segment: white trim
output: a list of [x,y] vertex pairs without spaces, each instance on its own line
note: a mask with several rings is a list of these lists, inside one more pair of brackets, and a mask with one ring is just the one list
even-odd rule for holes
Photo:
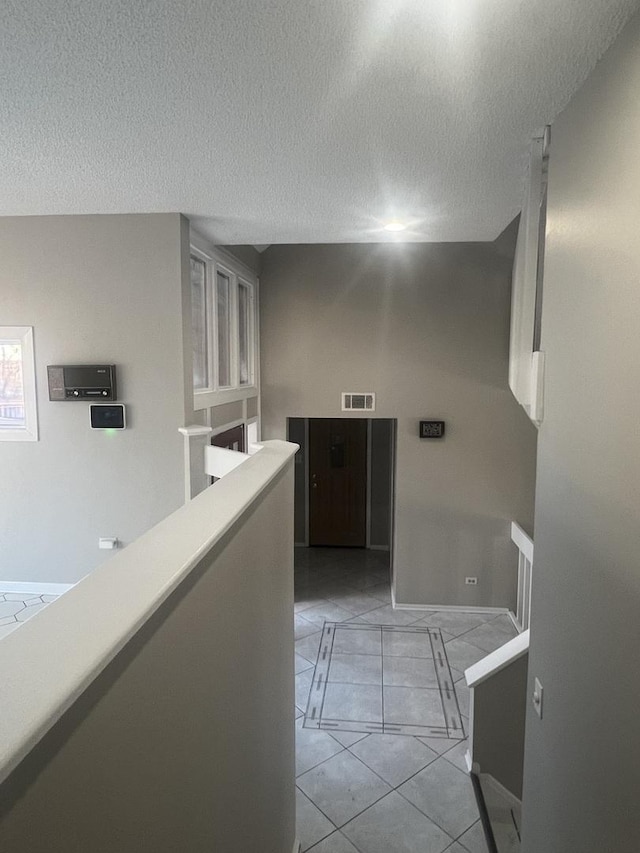
[[0,581],[0,589],[4,593],[30,593],[46,595],[61,595],[67,592],[76,585],[72,583],[31,582],[15,581]]
[[519,623],[516,615],[511,611],[510,610],[508,614],[514,626],[519,633],[523,631],[522,627]]
[[490,653],[473,665],[464,671],[466,683],[469,688],[474,688],[521,658],[528,653],[529,649],[530,632],[527,630],[508,641],[497,649]]
[[238,387],[236,388],[230,388],[213,391],[200,391],[194,392],[193,407],[195,412],[204,409],[214,407],[225,403],[236,402],[253,397],[260,396],[256,385]]
[[211,433],[213,429],[209,426],[197,425],[189,425],[191,426],[181,427],[177,429],[183,436],[187,437],[191,437],[207,435]]
[[33,326],[0,326],[0,340],[20,342],[22,354],[23,397],[24,399],[25,427],[5,428],[0,429],[0,441],[38,441],[38,423]]
[[300,853],[301,847],[301,843],[298,839],[297,837],[296,837],[293,844],[292,853]]
[[477,766],[479,770],[479,765],[474,765],[474,761],[473,763],[471,755],[469,748],[465,752],[464,758],[467,769],[469,773],[474,773],[477,771],[473,768]]
[[503,607],[489,607],[462,605],[419,604],[396,603],[395,596],[392,589],[392,604],[395,609],[404,610],[445,611],[456,612],[481,613],[510,614],[509,608]]
[[511,522],[511,539],[518,548],[530,562],[533,562],[534,548],[534,542],[528,535],[516,522]]

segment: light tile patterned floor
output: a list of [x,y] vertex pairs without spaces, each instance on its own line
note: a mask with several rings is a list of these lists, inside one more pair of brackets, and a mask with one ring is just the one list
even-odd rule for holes
[[32,592],[28,593],[5,592],[0,585],[0,639],[10,633],[58,597],[57,595],[40,594]]
[[386,734],[408,734],[417,736],[463,738],[464,732],[442,633],[438,627],[406,626],[379,626],[371,624],[325,621],[303,726],[307,728]]
[[[463,680],[463,670],[516,634],[508,615],[456,613],[449,611],[392,610],[386,552],[316,548],[296,550],[296,750],[298,794],[298,834],[304,851],[322,853],[488,853],[464,757],[468,742],[459,739],[304,728],[303,723],[325,621],[364,626],[407,626],[439,629],[442,635],[465,731],[468,723],[468,692]],[[410,632],[396,635],[395,655],[386,678],[401,681],[429,689],[434,673],[415,655]],[[337,652],[334,662],[338,678],[350,679],[350,667],[357,665],[360,680],[380,695],[376,663],[344,658],[367,654],[367,650],[353,646],[367,641],[352,639],[352,646]]]

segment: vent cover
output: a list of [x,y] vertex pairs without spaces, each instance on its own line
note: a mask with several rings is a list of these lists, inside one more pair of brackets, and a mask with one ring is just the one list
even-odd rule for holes
[[354,392],[342,392],[342,411],[375,411],[375,393],[367,392],[368,393]]

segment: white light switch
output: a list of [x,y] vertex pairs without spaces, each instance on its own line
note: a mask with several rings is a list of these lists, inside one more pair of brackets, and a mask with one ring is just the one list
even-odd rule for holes
[[534,684],[533,701],[534,707],[539,717],[542,718],[543,710],[543,688],[541,683],[538,678],[535,678]]

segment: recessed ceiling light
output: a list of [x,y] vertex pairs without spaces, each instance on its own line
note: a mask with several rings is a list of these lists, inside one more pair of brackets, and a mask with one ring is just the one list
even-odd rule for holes
[[390,221],[384,225],[384,230],[391,232],[399,232],[405,230],[407,226],[401,222],[397,221]]

